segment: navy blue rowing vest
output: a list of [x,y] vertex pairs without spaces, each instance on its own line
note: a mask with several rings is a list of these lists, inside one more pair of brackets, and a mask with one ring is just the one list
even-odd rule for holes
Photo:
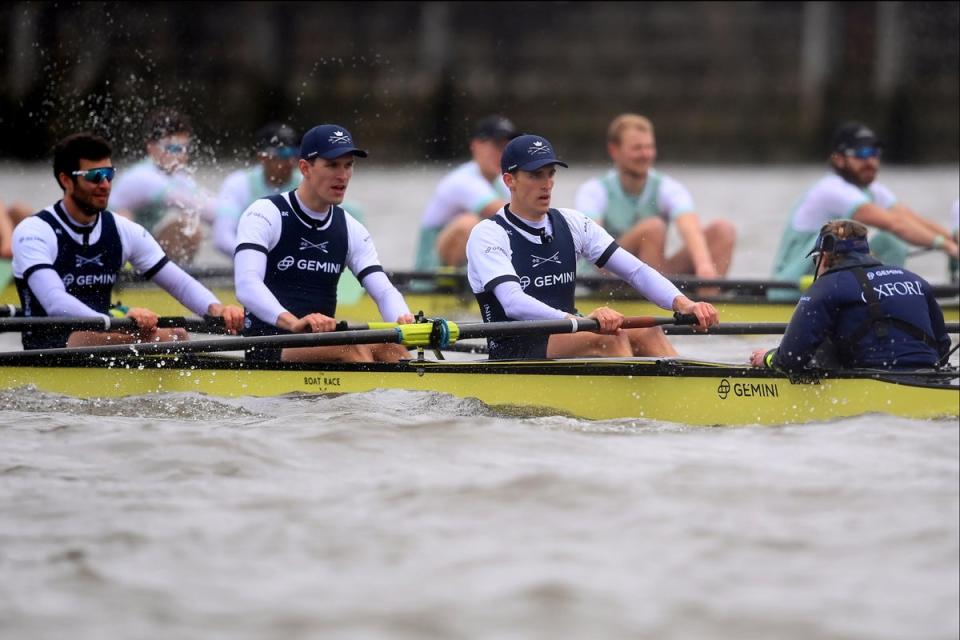
[[[89,244],[88,239],[96,225],[89,227],[80,227],[71,222],[59,202],[55,206],[56,216],[73,230],[83,234],[83,243],[78,243],[64,230],[53,214],[45,210],[35,215],[53,228],[57,239],[57,257],[52,266],[62,280],[68,293],[96,311],[105,314],[109,312],[112,290],[122,265],[122,246],[119,233],[112,213],[104,211],[99,214],[100,236],[96,244]],[[55,331],[42,329],[34,331],[23,331],[22,339],[24,349],[53,348],[65,347],[71,330]],[[29,287],[28,283],[29,275],[45,265],[36,265],[25,272],[22,278],[16,279],[16,285],[25,317],[43,317],[48,315]]]
[[[340,207],[331,207],[332,220],[327,228],[321,230],[319,224],[302,211],[294,195],[290,192],[290,204],[279,194],[267,197],[281,212],[281,232],[279,241],[273,249],[268,251],[264,283],[283,307],[299,318],[310,313],[321,313],[330,317],[335,317],[337,302],[337,288],[340,276],[345,266],[348,247],[348,232],[345,212]],[[289,333],[257,317],[247,309],[243,336],[276,335]],[[251,248],[265,252],[265,248],[253,245],[240,245],[237,249]]]
[[[525,293],[550,306],[575,315],[576,253],[572,234],[565,219],[559,211],[550,208],[548,215],[553,233],[552,240],[543,244],[535,243],[529,240],[501,216],[493,216],[492,220],[507,231],[512,253],[512,263]],[[546,357],[548,336],[525,336],[488,339],[489,359],[529,359]],[[491,289],[475,294],[484,322],[495,322],[515,320],[507,315]],[[507,208],[506,213],[513,216]]]

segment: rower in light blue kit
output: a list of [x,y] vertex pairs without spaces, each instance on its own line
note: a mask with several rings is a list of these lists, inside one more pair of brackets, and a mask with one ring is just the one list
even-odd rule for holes
[[754,366],[774,368],[789,372],[800,372],[809,368],[859,368],[912,369],[933,367],[948,355],[951,342],[946,330],[943,314],[927,282],[919,276],[901,267],[884,264],[870,255],[866,226],[854,221],[840,220],[823,225],[807,258],[811,256],[817,278],[800,299],[779,347],[770,351],[756,350],[749,359]]
[[[485,322],[573,318],[575,313],[576,262],[581,256],[629,282],[637,291],[664,309],[696,315],[701,328],[717,324],[717,311],[711,304],[689,300],[669,280],[622,248],[604,229],[578,210],[550,208],[556,166],[568,167],[558,159],[550,142],[539,135],[523,135],[512,140],[502,153],[501,168],[504,182],[510,191],[510,201],[495,216],[476,225],[467,243],[468,278]],[[491,359],[650,355],[671,357],[677,353],[659,328],[620,330],[625,316],[607,307],[600,307],[588,315],[599,322],[603,334],[588,333],[488,339]]]
[[503,116],[493,115],[482,119],[476,125],[470,143],[471,161],[463,164],[441,180],[423,214],[415,264],[416,270],[432,270],[442,267],[462,267],[466,262],[466,245],[470,232],[479,221],[494,215],[509,198],[509,192],[501,179],[500,160],[505,145],[519,134],[512,122]]
[[[137,272],[154,281],[196,314],[222,316],[229,331],[236,333],[242,328],[243,312],[238,306],[221,304],[215,295],[169,260],[155,239],[141,225],[106,210],[115,171],[111,160],[112,147],[104,138],[88,133],[78,133],[61,140],[54,149],[53,173],[64,194],[63,199],[23,221],[14,231],[13,270],[22,307],[26,316],[109,317],[112,290],[122,266],[129,261]],[[122,332],[100,332],[36,329],[22,333],[24,349],[51,348],[186,339],[183,330],[157,329],[157,315],[148,309],[132,308],[127,313],[139,326],[139,335]]]
[[[620,246],[657,270],[669,274],[693,274],[702,278],[725,277],[730,267],[737,232],[730,221],[719,218],[702,227],[690,193],[679,181],[652,168],[657,155],[653,124],[644,116],[627,113],[619,115],[609,124],[607,134],[607,150],[615,166],[605,176],[587,181],[576,192],[575,207],[597,221],[617,240]],[[674,222],[684,246],[672,256],[666,256],[667,228]]]
[[300,184],[301,176],[298,168],[299,150],[299,136],[291,127],[280,123],[269,123],[256,133],[255,147],[258,163],[252,167],[231,172],[224,181],[217,196],[217,217],[213,226],[213,242],[215,247],[225,255],[232,257],[236,244],[236,231],[240,217],[250,204],[260,198],[293,190]]
[[201,221],[212,225],[216,216],[216,200],[212,193],[199,186],[192,176],[188,165],[193,146],[192,126],[188,117],[172,109],[163,108],[156,111],[147,119],[146,140],[147,157],[119,176],[111,195],[110,206],[112,210],[141,224],[156,237],[161,246],[173,259],[186,264],[191,263],[204,236]]
[[[412,322],[413,318],[402,296],[384,273],[371,237],[366,228],[340,206],[352,177],[356,157],[367,157],[367,152],[356,147],[349,132],[341,126],[325,123],[309,130],[301,139],[298,166],[303,179],[297,189],[257,200],[242,214],[238,227],[234,272],[237,298],[246,308],[244,336],[253,336],[332,331],[336,327],[337,286],[344,269],[349,268],[376,303],[384,320],[404,324]],[[405,348],[395,344],[250,350],[246,359],[258,361],[373,361],[394,362],[409,356]]]
[[[908,251],[906,243],[943,251],[954,258],[958,255],[958,246],[944,227],[919,216],[907,205],[899,201],[890,189],[876,181],[882,149],[879,139],[871,129],[858,122],[849,122],[838,128],[832,137],[830,160],[833,173],[822,178],[809,189],[794,208],[782,237],[774,263],[773,275],[775,279],[799,283],[803,276],[813,275],[813,266],[806,257],[816,241],[820,228],[829,221],[837,219],[852,219],[877,230],[870,241],[873,252],[883,263],[892,266],[904,266]],[[796,290],[771,290],[768,295],[772,299],[797,299]]]

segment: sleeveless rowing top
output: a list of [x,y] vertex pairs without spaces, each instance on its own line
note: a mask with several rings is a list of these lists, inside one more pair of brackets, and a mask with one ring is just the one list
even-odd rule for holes
[[[548,214],[553,233],[552,240],[543,244],[534,243],[518,232],[505,218],[498,215],[490,219],[507,231],[512,254],[512,263],[525,293],[550,306],[575,315],[576,262],[577,258],[572,234],[562,214],[554,209],[549,209]],[[546,357],[548,336],[524,336],[488,339],[489,359],[533,359]],[[492,290],[475,293],[484,322],[497,322],[515,320],[507,315]],[[505,212],[513,224],[521,228],[527,226],[506,207]],[[537,231],[527,227],[533,234]]]
[[607,204],[603,214],[604,227],[616,238],[634,226],[638,221],[652,217],[657,217],[661,215],[658,200],[660,185],[662,179],[660,175],[650,170],[643,191],[639,196],[628,195],[623,189],[619,179],[619,175],[614,171],[609,173],[601,179],[607,195]]
[[[330,317],[335,317],[337,302],[337,284],[345,267],[348,244],[346,214],[340,207],[332,206],[330,215],[332,219],[326,228],[304,213],[292,194],[289,203],[282,194],[267,197],[281,213],[281,232],[279,241],[275,247],[267,252],[267,261],[264,282],[283,307],[299,318],[310,313],[321,313]],[[289,333],[257,317],[247,310],[243,336],[276,335]]]
[[[89,236],[96,226],[81,227],[71,222],[58,202],[55,206],[56,217],[74,231],[83,235],[83,242],[79,243],[67,234],[52,213],[46,210],[40,212],[35,215],[52,227],[57,237],[57,257],[52,266],[63,282],[68,293],[96,311],[105,314],[109,312],[112,290],[123,262],[121,239],[112,213],[103,210],[99,215],[100,236],[96,244],[89,244]],[[33,331],[23,331],[22,338],[24,349],[57,348],[66,346],[71,330],[57,330],[40,329]],[[25,317],[43,317],[48,315],[29,287],[28,280],[35,267],[15,281]]]

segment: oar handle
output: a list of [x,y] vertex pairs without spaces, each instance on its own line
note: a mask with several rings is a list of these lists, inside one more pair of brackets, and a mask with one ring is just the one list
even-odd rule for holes
[[624,329],[643,328],[647,328],[664,325],[695,325],[699,322],[696,316],[692,314],[682,314],[678,312],[672,317],[662,317],[644,316],[626,317],[621,327]]

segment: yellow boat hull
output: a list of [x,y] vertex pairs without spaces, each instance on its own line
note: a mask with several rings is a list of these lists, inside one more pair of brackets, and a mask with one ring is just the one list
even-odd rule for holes
[[133,359],[116,366],[25,366],[0,363],[0,388],[9,389],[31,386],[45,391],[81,397],[112,397],[175,392],[194,392],[222,397],[353,393],[384,389],[440,392],[463,398],[476,398],[495,409],[511,413],[568,415],[588,419],[643,419],[701,425],[785,424],[815,422],[872,413],[881,413],[913,418],[957,418],[960,411],[960,386],[895,382],[863,377],[837,377],[814,382],[795,382],[774,373],[727,365],[643,359],[511,362],[413,362],[396,365],[251,365],[223,357]]

